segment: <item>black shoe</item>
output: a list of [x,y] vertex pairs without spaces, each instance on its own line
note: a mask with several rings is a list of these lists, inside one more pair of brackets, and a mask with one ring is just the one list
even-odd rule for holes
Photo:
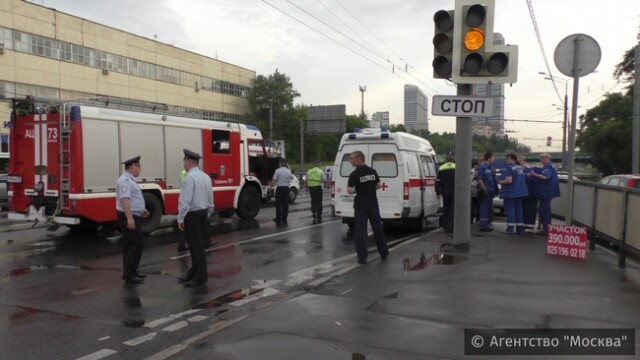
[[142,279],[146,278],[146,275],[138,273],[137,271],[135,275],[136,276]]
[[315,218],[312,223],[313,224],[317,224],[317,220]]
[[181,283],[190,282],[192,278],[185,276],[181,276],[177,278],[179,283]]
[[136,276],[130,278],[125,280],[126,283],[129,284],[140,284],[144,282],[144,279],[140,278]]
[[278,225],[282,223],[281,220],[278,219],[278,218],[274,218],[272,219],[277,225],[278,223]]
[[484,232],[490,232],[494,230],[491,228],[480,228],[479,231]]
[[317,221],[317,223],[322,223],[322,219],[320,218],[318,218]]
[[388,255],[384,255],[386,256],[381,256],[381,260],[384,261],[386,261],[388,257]]
[[363,264],[361,265],[367,264],[367,261],[365,260],[358,260],[358,264]]
[[183,285],[186,287],[198,287],[206,285],[206,282],[201,282],[190,280],[192,281],[185,282]]
[[178,247],[177,250],[179,252],[187,251],[189,249],[186,247]]

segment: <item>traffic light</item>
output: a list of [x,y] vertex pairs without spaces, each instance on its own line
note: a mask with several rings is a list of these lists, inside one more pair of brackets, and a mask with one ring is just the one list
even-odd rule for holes
[[454,23],[454,11],[439,10],[434,14],[434,22],[435,28],[433,40],[434,52],[434,58],[432,63],[433,69],[433,77],[435,78],[450,79],[452,75],[452,56],[454,33],[453,35]]
[[453,54],[452,79],[453,83],[468,84],[513,83],[517,82],[517,71],[518,49],[516,45],[504,45],[494,44],[493,24],[495,0],[485,0],[481,3],[477,3],[478,0],[456,0],[455,6]]

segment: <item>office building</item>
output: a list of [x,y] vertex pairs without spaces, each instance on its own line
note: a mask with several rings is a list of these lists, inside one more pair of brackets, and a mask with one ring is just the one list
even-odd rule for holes
[[2,130],[2,152],[7,152],[8,124],[10,117],[10,98],[30,96],[65,101],[84,99],[97,99],[111,107],[129,108],[133,110],[152,109],[175,115],[231,122],[243,122],[250,109],[245,96],[255,75],[253,71],[154,40],[126,32],[36,4],[19,0],[4,0],[0,13],[0,102],[0,118],[5,125]]
[[424,93],[416,86],[408,84],[404,85],[404,125],[407,130],[428,130],[428,100]]

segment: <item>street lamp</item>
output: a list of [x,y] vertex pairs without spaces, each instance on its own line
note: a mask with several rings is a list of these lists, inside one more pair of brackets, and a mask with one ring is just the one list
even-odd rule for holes
[[566,165],[567,157],[567,148],[568,108],[568,86],[569,80],[561,78],[555,77],[544,72],[539,72],[540,75],[544,75],[544,80],[550,80],[553,82],[558,81],[565,84],[564,106],[563,107],[564,112],[563,119],[563,129],[562,152],[562,167],[563,171],[567,171],[567,163]]

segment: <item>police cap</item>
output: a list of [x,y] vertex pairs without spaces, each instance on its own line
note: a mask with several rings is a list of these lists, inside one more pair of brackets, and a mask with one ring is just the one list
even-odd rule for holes
[[132,165],[140,162],[141,156],[139,155],[135,157],[127,160],[122,163],[126,166],[130,166]]
[[313,164],[317,166],[321,164],[321,161],[316,159],[313,163]]
[[279,163],[282,165],[287,165],[287,163],[286,159],[282,158],[280,158]]
[[183,149],[185,159],[198,160],[201,158],[201,154],[200,156],[199,154],[187,149]]

